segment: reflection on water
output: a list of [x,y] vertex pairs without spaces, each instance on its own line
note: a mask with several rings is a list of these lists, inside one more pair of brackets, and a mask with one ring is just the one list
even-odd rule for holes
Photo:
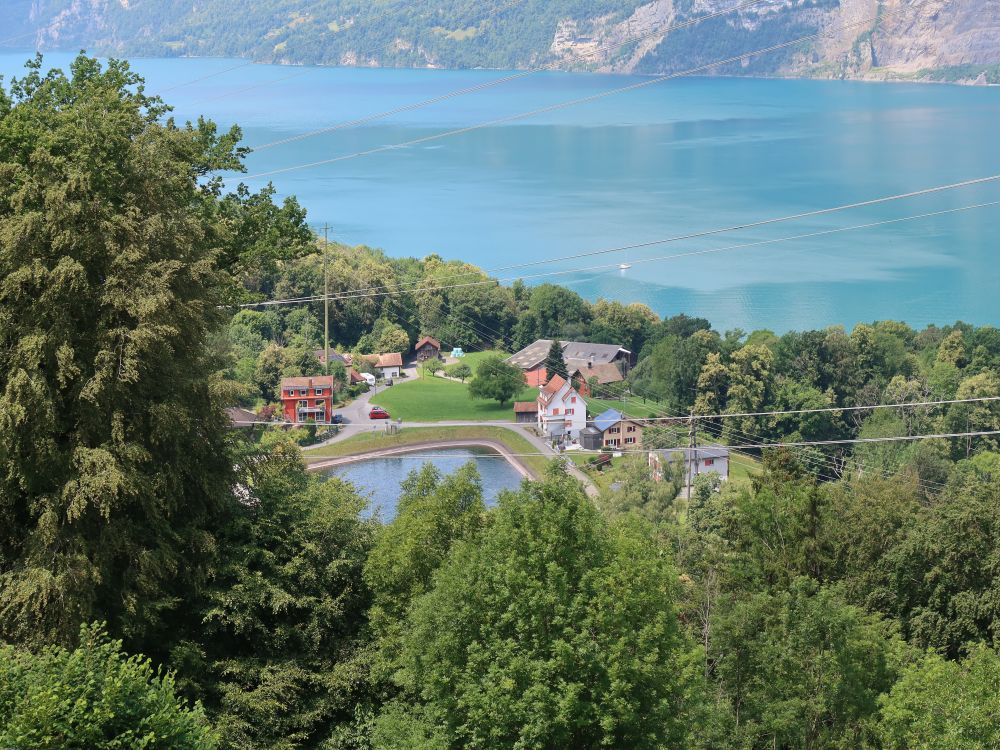
[[487,449],[465,448],[449,448],[431,450],[435,457],[430,459],[404,455],[377,458],[333,468],[327,474],[349,481],[363,494],[370,497],[371,503],[366,515],[377,514],[384,521],[389,522],[395,517],[400,485],[410,472],[419,469],[426,463],[432,463],[445,475],[452,473],[470,461],[474,461],[482,479],[484,499],[488,505],[493,505],[501,491],[518,487],[523,477],[506,461]]

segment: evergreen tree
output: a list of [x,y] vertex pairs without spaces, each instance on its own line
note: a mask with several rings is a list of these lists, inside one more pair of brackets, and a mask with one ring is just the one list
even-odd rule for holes
[[568,380],[569,375],[566,363],[563,354],[563,345],[557,340],[553,340],[548,351],[545,361],[546,378],[549,380],[556,375]]
[[221,135],[209,121],[183,127],[164,119],[168,108],[143,93],[142,81],[121,62],[100,63],[80,55],[68,76],[56,70],[43,76],[40,57],[30,64],[27,77],[12,81],[0,111],[0,638],[29,643],[75,641],[79,624],[100,617],[133,645],[155,644],[172,629],[170,618],[203,582],[214,551],[213,533],[227,509],[232,474],[215,376],[218,364],[207,355],[206,340],[218,322],[217,304],[230,282],[214,261],[226,242],[216,219],[220,182],[202,179],[211,171],[240,168],[237,129]]

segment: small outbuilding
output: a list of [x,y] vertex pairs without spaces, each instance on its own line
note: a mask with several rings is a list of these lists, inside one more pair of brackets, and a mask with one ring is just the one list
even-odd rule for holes
[[537,402],[515,402],[514,406],[515,420],[518,423],[537,423],[538,407]]
[[600,451],[603,447],[603,433],[595,427],[591,426],[581,430],[579,439],[581,446],[584,450],[595,451]]
[[440,358],[441,350],[441,345],[439,341],[429,336],[425,336],[416,343],[414,349],[417,360],[420,362]]

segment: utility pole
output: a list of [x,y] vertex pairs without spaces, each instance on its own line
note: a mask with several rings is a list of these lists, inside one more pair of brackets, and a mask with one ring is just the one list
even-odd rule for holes
[[325,375],[330,376],[329,349],[329,290],[328,267],[328,223],[324,227],[323,265],[324,275],[324,355],[323,357],[325,369],[324,368]]
[[696,420],[693,407],[689,419],[689,438],[687,468],[687,500],[690,501],[692,496],[692,487],[696,472],[697,456],[697,435]]

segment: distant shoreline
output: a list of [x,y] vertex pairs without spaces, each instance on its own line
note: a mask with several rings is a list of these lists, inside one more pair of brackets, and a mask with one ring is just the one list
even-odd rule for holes
[[[222,55],[111,55],[87,52],[101,59],[150,60],[220,60],[243,61],[253,65],[288,67],[357,70],[399,70],[455,72],[479,71],[502,73],[526,72],[529,68],[504,68],[482,67],[450,68],[435,66],[351,65],[335,65],[287,61],[260,61],[245,57],[233,57]],[[999,83],[979,82],[967,79],[950,81],[925,78],[862,77],[835,77],[799,75],[717,75],[693,74],[677,77],[684,78],[738,80],[765,80],[868,83],[881,84],[923,84],[984,88],[1000,87]],[[654,78],[671,73],[647,73],[581,70],[577,69],[554,69],[540,72],[621,77]],[[6,48],[0,45],[0,53],[15,54],[19,52],[31,56],[40,52],[43,56],[50,53],[75,54],[71,49],[38,50],[30,48]]]

